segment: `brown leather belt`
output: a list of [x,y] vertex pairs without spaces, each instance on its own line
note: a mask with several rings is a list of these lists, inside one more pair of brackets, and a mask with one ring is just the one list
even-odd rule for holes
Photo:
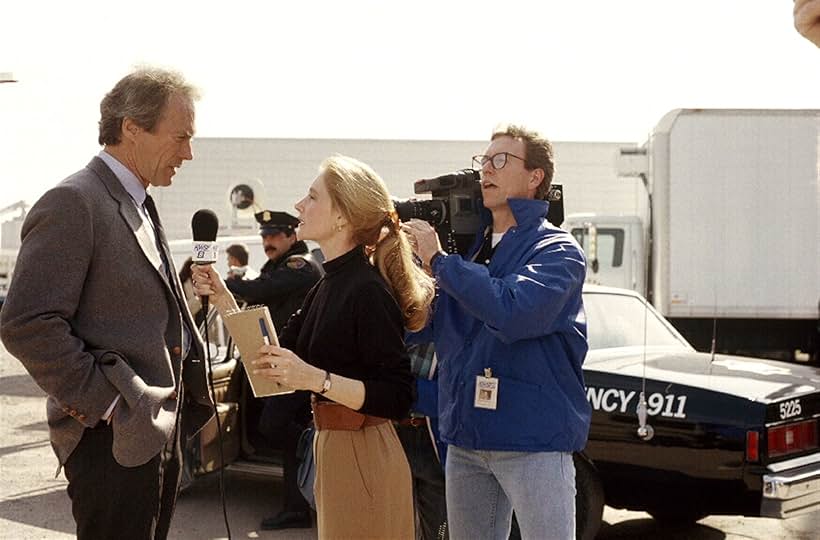
[[422,417],[410,417],[399,420],[395,422],[398,425],[402,426],[417,427],[426,426],[426,418]]
[[345,406],[334,402],[318,400],[312,401],[314,424],[317,430],[334,430],[357,431],[369,426],[378,425],[389,421],[385,418],[363,414],[353,410]]

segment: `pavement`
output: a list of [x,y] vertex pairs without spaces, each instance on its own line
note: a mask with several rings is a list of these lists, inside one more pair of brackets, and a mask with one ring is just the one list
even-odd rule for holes
[[[0,486],[0,538],[11,540],[44,539],[69,539],[75,537],[70,505],[66,490],[67,483],[62,473],[56,477],[57,461],[50,447],[45,416],[44,394],[27,374],[21,365],[0,346]],[[661,527],[648,514],[607,508],[598,540],[820,540],[820,512],[783,520],[729,516],[709,516],[693,526],[675,530]],[[231,537],[235,539],[271,539],[304,540],[316,538],[316,530],[259,531],[258,525],[262,518],[273,514],[280,504],[281,482],[276,479],[253,477],[229,472],[224,475]],[[169,537],[184,540],[214,540],[228,537],[224,523],[219,493],[219,474],[213,474],[200,479],[179,498]]]

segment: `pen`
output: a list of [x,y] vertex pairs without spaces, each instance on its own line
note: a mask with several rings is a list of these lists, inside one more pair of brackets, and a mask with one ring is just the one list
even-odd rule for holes
[[271,343],[270,336],[267,327],[263,318],[259,318],[259,323],[263,339],[265,345],[270,345]]

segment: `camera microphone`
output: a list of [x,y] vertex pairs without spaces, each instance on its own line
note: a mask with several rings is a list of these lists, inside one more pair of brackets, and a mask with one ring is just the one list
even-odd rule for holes
[[457,171],[439,176],[434,178],[417,180],[414,184],[414,191],[416,194],[427,193],[431,193],[435,196],[444,193],[461,188],[473,188],[474,184],[480,181],[480,172],[473,169],[462,169]]
[[[193,237],[192,262],[195,264],[212,264],[217,261],[218,249],[216,238],[219,224],[217,216],[212,210],[206,209],[200,209],[193,216],[191,225]],[[207,315],[208,309],[208,296],[201,296],[204,311]]]

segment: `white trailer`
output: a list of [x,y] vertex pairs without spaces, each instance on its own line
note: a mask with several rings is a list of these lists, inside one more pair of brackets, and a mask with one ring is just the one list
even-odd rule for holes
[[[619,174],[641,178],[646,188],[646,203],[637,217],[641,227],[621,216],[606,215],[606,208],[590,208],[590,214],[568,216],[565,226],[589,249],[591,238],[596,242],[598,272],[589,271],[589,280],[607,285],[628,286],[646,294],[654,304],[697,348],[709,350],[714,332],[718,351],[793,358],[798,351],[817,357],[820,298],[820,147],[820,110],[731,110],[675,109],[662,118],[643,147],[622,149],[618,164]],[[641,262],[637,267],[625,264],[633,259]],[[648,280],[635,277],[644,272]],[[624,251],[612,254],[615,247]]]

